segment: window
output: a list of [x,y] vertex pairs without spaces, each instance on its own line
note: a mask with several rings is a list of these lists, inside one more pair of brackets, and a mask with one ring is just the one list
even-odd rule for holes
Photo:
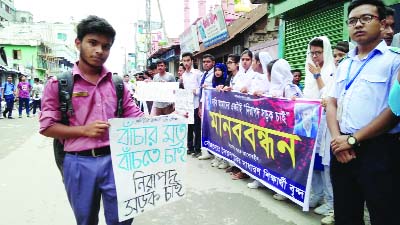
[[10,9],[8,5],[5,6],[5,11],[8,13],[10,13]]
[[13,59],[15,59],[19,60],[23,57],[21,57],[22,53],[21,55],[21,50],[13,50]]

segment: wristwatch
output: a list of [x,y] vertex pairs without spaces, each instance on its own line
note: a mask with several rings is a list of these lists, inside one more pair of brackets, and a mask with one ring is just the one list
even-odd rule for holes
[[356,148],[360,147],[360,143],[358,141],[353,135],[354,134],[350,134],[347,139],[347,143],[351,146],[353,147],[351,148]]
[[316,74],[313,74],[314,78],[316,79],[322,75],[319,73]]

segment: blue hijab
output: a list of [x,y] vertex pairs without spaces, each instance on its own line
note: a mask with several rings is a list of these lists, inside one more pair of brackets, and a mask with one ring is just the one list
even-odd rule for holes
[[[216,64],[214,68],[214,74],[212,82],[212,87],[215,88],[220,85],[224,85],[227,78],[227,68],[225,64],[221,63],[216,63]],[[219,68],[223,73],[221,77],[217,77],[215,76],[216,68]]]

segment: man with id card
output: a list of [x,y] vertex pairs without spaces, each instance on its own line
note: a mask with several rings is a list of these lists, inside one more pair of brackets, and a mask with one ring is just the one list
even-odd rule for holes
[[396,213],[400,210],[396,186],[400,177],[398,163],[400,144],[397,137],[400,130],[400,126],[388,107],[388,96],[400,67],[400,55],[394,49],[390,49],[382,39],[386,21],[385,5],[379,0],[355,0],[350,3],[348,10],[348,18],[347,23],[351,39],[357,43],[357,47],[348,53],[348,57],[338,67],[336,75],[336,82],[329,94],[327,113],[328,126],[332,135],[331,148],[334,155],[331,160],[331,174],[334,196],[335,225],[364,225],[363,214],[364,202],[366,202],[370,214],[371,224],[376,225],[399,224]]

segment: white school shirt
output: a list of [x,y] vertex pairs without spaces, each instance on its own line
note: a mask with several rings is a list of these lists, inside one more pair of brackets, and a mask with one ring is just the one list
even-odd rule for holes
[[[389,50],[385,42],[383,41],[370,52],[368,56],[361,59],[357,56],[356,49],[351,50],[348,54],[349,58],[345,59],[338,67],[337,71],[335,84],[330,91],[329,96],[337,99],[338,111],[338,119],[340,131],[347,134],[354,133],[371,122],[383,111],[388,107],[388,98],[390,90],[396,79],[400,66],[400,55]],[[353,61],[348,80],[350,81],[362,65],[375,50],[378,53],[367,63],[356,78],[345,94],[345,87],[348,82],[346,78],[350,63]],[[400,132],[400,126],[398,125],[388,133],[395,133]],[[341,110],[339,109],[341,104]]]
[[185,71],[182,75],[184,89],[191,90],[196,90],[196,92],[193,97],[194,107],[195,109],[199,107],[199,92],[198,92],[201,80],[202,73],[199,70],[192,68],[189,72]]

